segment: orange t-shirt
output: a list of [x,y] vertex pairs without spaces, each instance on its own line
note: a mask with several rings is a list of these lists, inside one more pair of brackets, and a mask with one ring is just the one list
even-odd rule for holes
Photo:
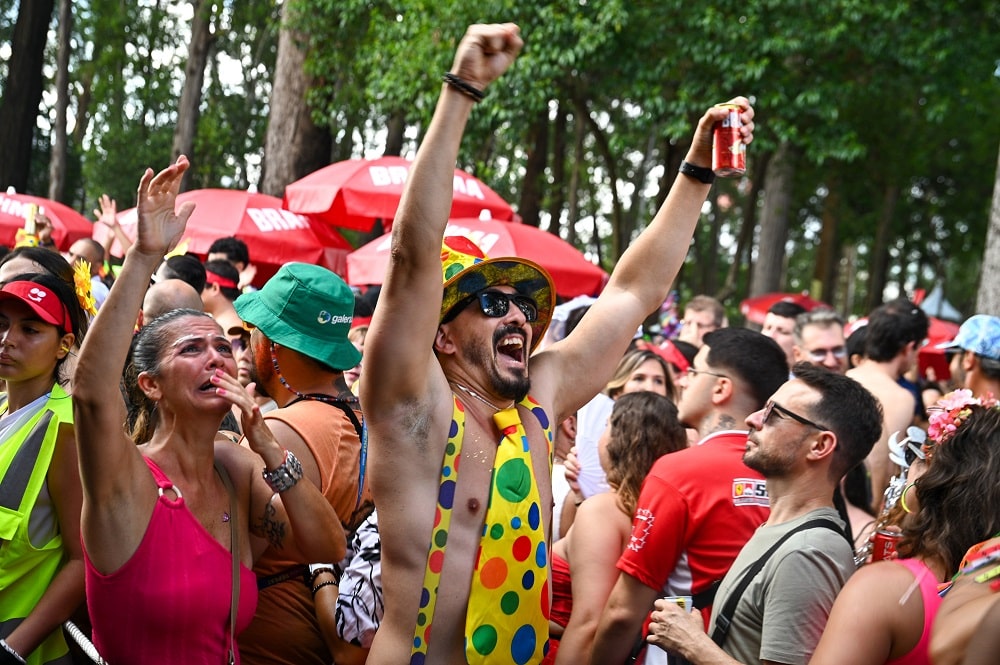
[[[361,465],[361,443],[353,424],[338,407],[315,400],[305,399],[264,414],[265,420],[279,420],[295,431],[303,440],[313,454],[321,475],[321,492],[338,514],[347,532],[353,531],[372,512],[374,505],[367,481],[358,506],[358,488]],[[303,582],[301,577],[294,577],[261,590],[253,623],[240,635],[239,646],[243,665],[265,664],[284,665],[329,665],[332,659],[321,634],[310,589]],[[269,547],[255,564],[254,571],[260,578],[287,570],[302,563],[278,558]]]

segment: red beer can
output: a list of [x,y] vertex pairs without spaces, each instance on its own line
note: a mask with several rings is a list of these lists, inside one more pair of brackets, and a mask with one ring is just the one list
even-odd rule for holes
[[873,536],[873,542],[871,561],[877,561],[886,559],[896,552],[896,546],[902,536],[902,533],[882,529],[878,529]]
[[721,104],[717,106],[727,109],[728,113],[724,120],[715,124],[713,140],[713,170],[716,175],[722,177],[731,177],[742,176],[746,170],[746,145],[742,142],[739,130],[741,126],[740,113],[740,106],[733,104]]

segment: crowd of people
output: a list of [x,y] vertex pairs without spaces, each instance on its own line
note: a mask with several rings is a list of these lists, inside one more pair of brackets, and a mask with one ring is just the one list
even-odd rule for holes
[[[951,377],[933,383],[919,377],[917,355],[928,335],[928,316],[905,297],[888,302],[848,326],[834,310],[778,302],[758,330],[729,326],[722,303],[704,294],[687,300],[676,336],[645,333],[641,325],[669,296],[712,184],[712,130],[729,112],[716,104],[700,117],[678,176],[654,218],[625,252],[599,296],[561,303],[547,270],[524,258],[487,256],[468,238],[445,237],[455,164],[467,120],[486,90],[517,58],[523,44],[515,24],[471,26],[458,47],[412,169],[392,230],[391,260],[376,304],[325,268],[291,262],[256,289],[252,259],[239,238],[220,238],[205,257],[172,253],[194,208],[176,201],[187,158],[139,177],[136,239],[116,229],[115,202],[103,196],[96,214],[126,250],[118,267],[108,271],[109,248],[85,239],[56,252],[46,227],[0,260],[0,662],[68,665],[99,656],[109,663],[285,663],[289,665],[436,663],[779,663],[992,663],[1000,627],[1000,391],[1000,317],[973,315],[946,346]],[[743,145],[754,139],[754,111],[746,97],[735,97]]]

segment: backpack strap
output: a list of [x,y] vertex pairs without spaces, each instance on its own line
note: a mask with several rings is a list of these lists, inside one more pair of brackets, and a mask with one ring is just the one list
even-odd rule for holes
[[797,533],[814,528],[827,528],[840,534],[847,540],[847,536],[837,524],[827,518],[816,518],[807,521],[785,534],[751,566],[728,595],[722,609],[717,615],[711,638],[718,646],[722,647],[730,630],[733,617],[737,606],[749,584],[763,568],[772,555],[791,537]]

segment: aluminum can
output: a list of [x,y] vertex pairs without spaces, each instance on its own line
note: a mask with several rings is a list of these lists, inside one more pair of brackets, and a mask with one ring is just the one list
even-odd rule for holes
[[896,552],[896,546],[902,537],[902,533],[882,529],[878,529],[873,536],[873,542],[871,561],[877,561],[886,559]]
[[722,177],[736,177],[744,175],[746,171],[746,145],[742,142],[739,131],[741,126],[740,113],[740,107],[733,104],[723,104],[719,107],[726,108],[728,112],[725,119],[715,124],[713,135],[713,170],[716,175]]

